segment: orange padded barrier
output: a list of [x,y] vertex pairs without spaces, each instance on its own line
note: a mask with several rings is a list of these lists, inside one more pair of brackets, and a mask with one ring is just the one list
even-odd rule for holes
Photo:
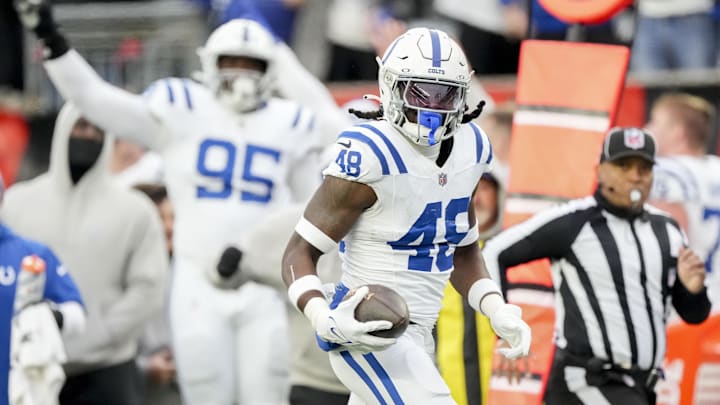
[[[510,172],[504,226],[510,226],[557,202],[588,195],[595,187],[594,167],[597,163],[604,134],[615,120],[629,58],[629,50],[625,47],[593,44],[530,40],[522,44],[516,95],[517,110],[514,117],[510,151]],[[490,405],[517,404],[537,405],[541,403],[554,349],[552,340],[554,317],[553,298],[547,287],[552,285],[549,261],[537,261],[510,269],[507,276],[509,287],[507,299],[523,308],[524,318],[533,330],[532,354],[528,363],[530,378],[526,378],[519,384],[508,384],[502,373],[502,365],[498,358],[494,359],[489,398]]]
[[6,186],[11,185],[14,181],[18,171],[28,143],[29,135],[28,127],[24,119],[20,115],[5,111],[0,110],[0,171]]
[[568,23],[575,23],[592,24],[605,22],[618,12],[632,4],[634,0],[591,0],[587,1],[581,0],[539,0],[541,5],[549,12],[559,19]]
[[668,348],[664,364],[665,380],[659,381],[657,389],[658,396],[657,405],[683,405],[704,404],[708,405],[720,403],[720,314],[716,314],[700,325],[689,325],[680,321],[668,327]]

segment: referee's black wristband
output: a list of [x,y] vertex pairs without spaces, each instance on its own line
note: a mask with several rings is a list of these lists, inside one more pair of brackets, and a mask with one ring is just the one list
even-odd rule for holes
[[43,43],[44,49],[44,56],[46,60],[50,60],[55,59],[63,55],[68,52],[70,48],[68,42],[64,36],[58,32],[54,33],[41,39]]
[[708,317],[711,310],[711,303],[708,297],[706,288],[696,294],[691,293],[678,278],[673,286],[672,297],[672,302],[677,312],[685,322],[692,324],[698,324],[703,322]]

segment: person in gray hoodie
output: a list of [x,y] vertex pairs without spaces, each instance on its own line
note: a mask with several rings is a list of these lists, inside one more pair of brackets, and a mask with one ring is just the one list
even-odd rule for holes
[[137,338],[142,332],[145,321],[160,311],[163,301],[168,262],[161,225],[152,203],[138,192],[119,185],[110,176],[108,165],[113,142],[111,137],[81,117],[77,109],[67,103],[59,113],[54,130],[49,171],[32,180],[17,184],[7,190],[2,211],[2,220],[21,234],[48,244],[71,270],[84,298],[87,311],[87,322],[85,333],[65,342],[68,359],[65,371],[68,377],[60,397],[61,404],[81,405],[86,404],[135,404],[140,402],[138,395],[139,381],[134,358],[137,352]]

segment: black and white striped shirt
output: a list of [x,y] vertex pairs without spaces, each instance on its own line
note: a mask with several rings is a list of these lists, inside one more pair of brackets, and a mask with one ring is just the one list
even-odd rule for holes
[[488,242],[483,253],[490,274],[508,288],[506,270],[510,267],[545,257],[551,259],[556,311],[556,345],[578,356],[597,357],[626,368],[634,366],[647,370],[661,365],[666,349],[666,319],[671,301],[686,322],[702,322],[710,311],[706,294],[691,295],[676,278],[677,257],[680,247],[686,244],[685,237],[675,221],[648,204],[640,215],[612,207],[598,192],[593,196],[573,201],[543,212],[524,222],[503,232]]

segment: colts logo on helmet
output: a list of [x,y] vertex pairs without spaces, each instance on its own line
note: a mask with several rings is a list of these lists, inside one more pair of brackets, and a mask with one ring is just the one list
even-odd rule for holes
[[447,175],[446,173],[439,173],[438,176],[438,183],[439,185],[444,187],[446,185],[448,180]]
[[640,129],[633,128],[625,130],[624,135],[624,142],[625,146],[631,149],[642,149],[645,145],[645,139],[644,134]]

